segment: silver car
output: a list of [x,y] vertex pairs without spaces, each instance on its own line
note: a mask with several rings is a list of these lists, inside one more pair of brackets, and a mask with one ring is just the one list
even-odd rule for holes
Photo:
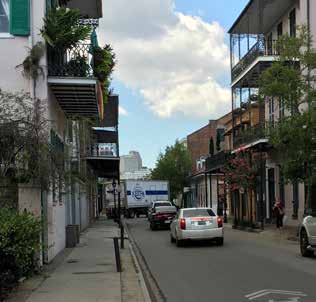
[[170,228],[171,229],[170,236],[171,242],[175,242],[177,246],[181,246],[184,241],[189,240],[215,240],[218,245],[223,245],[224,241],[224,237],[223,224],[222,218],[217,216],[211,208],[187,208],[183,209],[180,209],[176,217],[172,222]]
[[304,218],[300,226],[299,233],[300,241],[300,245],[301,255],[304,257],[308,257],[313,256],[313,255],[316,250],[316,215],[309,215]]

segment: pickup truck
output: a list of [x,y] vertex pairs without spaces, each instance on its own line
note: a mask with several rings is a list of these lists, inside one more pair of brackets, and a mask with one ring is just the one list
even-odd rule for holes
[[175,217],[177,213],[177,211],[176,207],[171,204],[171,202],[167,201],[156,201],[151,203],[151,205],[148,211],[148,219],[150,223],[150,228],[151,230],[155,230],[159,227],[166,227],[170,228],[170,225],[172,221]]
[[316,251],[316,213],[311,214],[313,215],[309,215],[305,217],[300,225],[299,230],[300,245],[301,255],[304,257],[309,257],[313,256],[315,251]]

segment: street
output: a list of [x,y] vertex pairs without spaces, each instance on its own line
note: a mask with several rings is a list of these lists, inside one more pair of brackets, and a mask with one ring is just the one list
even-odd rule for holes
[[187,244],[183,247],[178,248],[170,242],[168,230],[150,231],[148,221],[144,218],[127,220],[127,225],[134,240],[145,258],[150,270],[167,300],[174,302],[210,301],[223,302],[256,301],[262,302],[287,301],[316,302],[316,258],[309,259],[300,257],[298,246],[296,242],[286,241],[279,242],[266,239],[257,234],[233,230],[229,227],[225,227],[225,242],[223,248],[209,243]]

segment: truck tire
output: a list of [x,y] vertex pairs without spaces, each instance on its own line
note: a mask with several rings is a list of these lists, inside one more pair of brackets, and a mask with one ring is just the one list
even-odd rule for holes
[[129,213],[129,218],[134,218],[135,217],[135,213],[134,210],[130,210]]
[[304,257],[309,257],[313,256],[313,251],[309,250],[308,249],[309,242],[308,241],[308,237],[307,233],[305,229],[303,229],[301,230],[300,239],[300,247],[301,255]]

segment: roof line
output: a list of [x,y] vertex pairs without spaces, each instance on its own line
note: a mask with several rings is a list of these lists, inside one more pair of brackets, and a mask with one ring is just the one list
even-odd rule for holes
[[229,34],[231,34],[234,28],[245,14],[246,12],[254,1],[255,0],[249,0],[248,4],[246,6],[236,20],[228,31]]

